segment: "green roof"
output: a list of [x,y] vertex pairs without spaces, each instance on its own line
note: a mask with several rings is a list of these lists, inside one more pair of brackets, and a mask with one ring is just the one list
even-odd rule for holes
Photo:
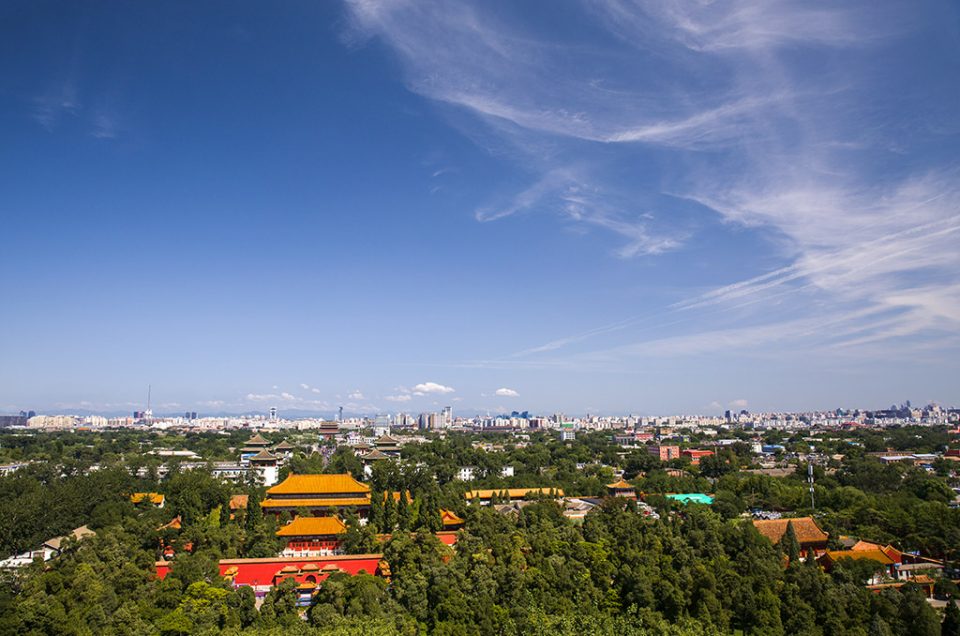
[[667,495],[667,498],[675,500],[685,504],[691,502],[708,505],[712,504],[714,500],[711,496],[701,493],[684,493],[680,494],[673,494]]

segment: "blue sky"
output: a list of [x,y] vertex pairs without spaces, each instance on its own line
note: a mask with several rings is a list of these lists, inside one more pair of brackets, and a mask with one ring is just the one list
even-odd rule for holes
[[99,3],[9,2],[0,6],[0,298],[0,409],[127,411],[142,406],[149,383],[159,411],[331,410],[342,403],[351,412],[418,412],[449,404],[458,412],[662,413],[884,406],[893,401],[960,403],[960,251],[960,10],[951,2],[576,2],[350,2]]

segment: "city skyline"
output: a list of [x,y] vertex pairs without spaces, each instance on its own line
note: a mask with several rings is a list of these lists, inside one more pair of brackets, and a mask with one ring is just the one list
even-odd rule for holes
[[454,412],[719,413],[730,408],[780,412],[885,407],[891,402],[960,404],[960,146],[958,7],[941,0],[897,6],[743,0],[721,6],[680,3],[385,3],[358,0],[339,3],[288,3],[282,13],[258,5],[56,6],[16,3],[5,8],[0,45],[0,185],[5,241],[1,252],[0,411],[140,411],[152,383],[155,411],[246,412],[284,411],[421,412],[452,406]]

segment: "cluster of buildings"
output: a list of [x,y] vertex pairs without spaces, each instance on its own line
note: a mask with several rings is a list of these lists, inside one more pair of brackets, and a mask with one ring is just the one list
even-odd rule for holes
[[867,588],[875,591],[899,587],[909,582],[920,586],[928,597],[932,597],[936,580],[944,575],[945,565],[943,561],[922,556],[916,553],[903,552],[888,544],[882,544],[844,536],[837,538],[843,549],[836,550],[828,548],[830,536],[816,522],[812,517],[801,517],[764,520],[754,520],[753,524],[760,533],[775,545],[782,543],[791,526],[800,548],[801,560],[813,559],[828,572],[845,560],[870,561],[876,564],[878,570],[867,582]]
[[931,404],[914,408],[909,402],[874,411],[837,409],[830,411],[749,413],[745,408],[738,411],[728,410],[721,416],[689,415],[654,416],[609,416],[589,415],[572,417],[564,414],[536,415],[526,411],[507,414],[466,417],[455,416],[449,405],[439,411],[414,414],[403,412],[372,417],[344,418],[342,412],[330,419],[309,417],[290,419],[282,418],[275,406],[265,414],[208,417],[191,410],[177,415],[156,415],[149,409],[118,418],[98,415],[39,415],[32,411],[22,411],[17,415],[0,416],[0,427],[24,427],[45,430],[122,428],[131,427],[198,431],[227,430],[240,428],[270,430],[316,430],[333,425],[340,430],[353,430],[370,427],[377,428],[428,431],[503,431],[554,430],[571,440],[579,430],[606,430],[638,433],[672,427],[707,433],[734,429],[765,430],[769,429],[800,430],[816,428],[833,429],[853,426],[876,427],[913,424],[926,425],[943,425],[960,420],[960,409]]

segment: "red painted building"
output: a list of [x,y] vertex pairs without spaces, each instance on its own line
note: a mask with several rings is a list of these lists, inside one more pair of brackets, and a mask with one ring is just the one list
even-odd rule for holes
[[[389,571],[380,554],[362,554],[307,558],[281,557],[245,559],[224,559],[219,562],[219,574],[228,579],[235,587],[250,586],[257,592],[265,592],[283,580],[292,578],[299,584],[317,585],[334,573],[341,572],[351,575],[355,575],[363,572],[374,575],[382,576],[387,575]],[[166,561],[156,562],[157,578],[162,579],[170,573],[173,563]]]
[[680,457],[680,447],[677,445],[652,445],[647,447],[648,452],[662,461],[666,462]]

